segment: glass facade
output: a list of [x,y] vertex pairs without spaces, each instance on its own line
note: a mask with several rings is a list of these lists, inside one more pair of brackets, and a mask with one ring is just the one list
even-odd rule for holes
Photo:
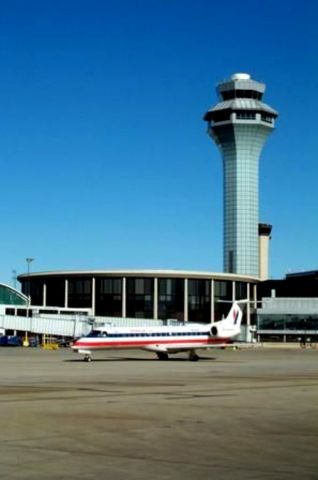
[[[65,277],[49,277],[45,279],[46,289],[46,305],[50,306],[65,307]],[[31,283],[33,283],[33,279],[31,277]],[[31,304],[34,304],[33,300]]]
[[[132,276],[89,275],[68,275],[66,272],[65,276],[42,276],[37,277],[33,274],[30,280],[31,301],[32,305],[45,305],[49,307],[87,308],[92,309],[92,314],[97,316],[122,317],[148,319],[156,318],[164,320],[171,319],[202,323],[209,323],[213,315],[216,321],[227,315],[233,298],[246,298],[248,292],[247,283],[243,281],[234,282],[232,279],[216,280],[212,278],[192,278],[187,276],[179,277]],[[21,279],[23,290],[27,288],[29,279],[25,277]],[[250,292],[254,289],[254,284],[251,284]]]
[[37,305],[42,305],[43,301],[43,290],[44,280],[40,280],[36,282],[28,281],[27,281],[24,287],[25,289],[25,293],[26,295],[31,297],[31,300],[32,304]]
[[233,282],[224,280],[215,280],[214,283],[215,313],[215,320],[219,320],[226,315],[229,310],[230,303],[232,302],[233,296]]
[[151,278],[127,278],[126,282],[127,288],[126,298],[127,300],[127,305],[126,309],[127,317],[136,318],[153,318],[154,314],[154,280]]
[[235,282],[235,299],[237,300],[246,299],[248,295],[247,283],[243,282]]
[[211,280],[189,279],[188,282],[188,320],[192,322],[207,323],[211,322]]
[[158,317],[161,319],[177,319],[183,322],[184,318],[184,280],[180,278],[158,278]]
[[[318,342],[318,315],[310,314],[305,314],[261,314],[257,316],[257,330],[259,341],[282,341],[293,342],[298,341],[303,342],[304,346],[308,342]],[[316,349],[317,344],[313,345]]]
[[224,161],[224,268],[227,272],[259,276],[259,249],[258,226],[259,221],[258,214],[259,209],[258,202],[258,161],[264,143],[269,133],[269,128],[256,122],[255,125],[241,123],[226,125],[214,128],[217,133]]
[[236,119],[244,119],[255,120],[256,118],[256,112],[248,111],[240,111],[236,112]]
[[318,334],[318,315],[307,315],[277,314],[273,314],[269,315],[259,315],[257,324],[259,330],[295,330],[299,331],[304,332],[312,331]]
[[92,278],[70,278],[68,281],[68,307],[81,308],[90,308],[92,305]]
[[96,277],[95,283],[96,295],[95,314],[98,316],[107,316],[122,317],[122,286],[123,282],[122,278],[110,278]]
[[17,305],[26,305],[27,303],[25,298],[17,291],[5,285],[0,285],[0,304]]
[[263,94],[257,91],[250,90],[246,90],[232,89],[234,90],[230,90],[222,92],[222,96],[224,100],[234,99],[235,98],[252,98],[257,100],[261,100]]

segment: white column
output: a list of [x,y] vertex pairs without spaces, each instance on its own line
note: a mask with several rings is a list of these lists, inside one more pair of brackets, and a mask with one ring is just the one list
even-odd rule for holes
[[68,308],[68,279],[65,279],[65,285],[64,302],[64,308]]
[[92,302],[91,307],[92,311],[92,315],[95,316],[95,306],[96,288],[96,282],[95,277],[92,277],[92,284],[91,288]]
[[153,315],[154,319],[158,319],[158,277],[154,278],[154,284],[153,301]]
[[188,322],[188,280],[186,277],[184,280],[184,321],[187,322]]
[[[253,294],[254,310],[256,317],[256,329],[258,324],[257,311],[258,304],[257,301],[257,284],[254,284],[253,287]],[[260,335],[257,335],[257,341],[260,342]]]
[[212,324],[215,320],[215,306],[214,289],[214,281],[215,280],[211,279],[210,293],[211,303],[211,322]]
[[47,287],[45,282],[43,285],[43,300],[42,302],[43,306],[46,306],[47,302],[46,297],[47,299]]
[[251,324],[251,319],[250,310],[251,312],[250,305],[250,283],[248,283],[247,286],[247,324],[248,330]]
[[235,289],[236,285],[236,282],[234,281],[232,281],[232,304],[236,299],[236,291],[235,293],[236,287]]
[[248,342],[252,341],[251,340],[251,334],[250,330],[251,322],[251,317],[250,298],[250,285],[251,284],[247,283],[247,296],[246,315],[246,329],[245,340]]
[[254,308],[257,309],[257,286],[255,283],[253,287],[254,304]]
[[126,318],[126,277],[123,277],[122,280],[122,317],[125,318]]

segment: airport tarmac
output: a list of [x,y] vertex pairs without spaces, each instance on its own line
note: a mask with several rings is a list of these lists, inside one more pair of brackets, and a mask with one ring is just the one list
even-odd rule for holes
[[277,349],[218,350],[200,353],[204,358],[198,362],[188,362],[185,355],[179,355],[168,361],[159,361],[149,352],[100,352],[92,363],[86,363],[68,349],[44,351],[39,348],[0,348],[0,444],[0,478],[11,480],[20,479],[85,479],[142,480],[198,479],[203,480],[318,479],[318,350]]

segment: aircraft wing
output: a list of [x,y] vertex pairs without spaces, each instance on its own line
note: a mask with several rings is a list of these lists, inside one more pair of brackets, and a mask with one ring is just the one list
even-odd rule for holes
[[189,345],[168,346],[160,345],[148,345],[145,347],[143,347],[143,349],[149,351],[157,353],[172,353],[187,352],[195,350],[203,349],[220,348],[233,347],[233,344],[225,343],[220,343],[218,344],[189,346]]
[[172,353],[187,352],[196,350],[211,349],[224,349],[226,348],[235,350],[236,349],[253,348],[257,346],[257,343],[247,342],[227,342],[222,343],[218,343],[206,345],[197,345],[193,346],[185,344],[185,345],[172,346],[166,345],[148,345],[142,349],[157,353],[168,353],[166,354]]

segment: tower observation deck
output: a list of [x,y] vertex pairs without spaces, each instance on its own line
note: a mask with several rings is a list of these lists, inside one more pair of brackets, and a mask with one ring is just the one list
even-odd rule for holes
[[259,240],[258,235],[259,213],[259,158],[264,144],[268,136],[274,128],[275,118],[279,115],[274,109],[261,101],[265,90],[265,84],[253,80],[247,73],[236,73],[228,80],[219,84],[217,90],[221,101],[205,113],[204,119],[208,124],[208,132],[219,148],[223,157],[224,179],[224,232],[223,259],[225,272],[259,276]]

